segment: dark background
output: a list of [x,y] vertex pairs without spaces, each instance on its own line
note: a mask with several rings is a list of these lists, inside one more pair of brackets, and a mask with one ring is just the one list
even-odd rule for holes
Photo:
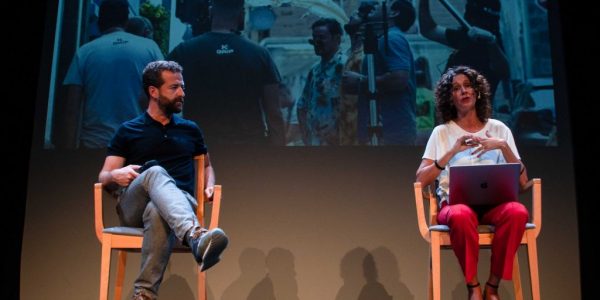
[[[4,228],[8,228],[8,239],[5,243],[5,257],[2,267],[4,280],[1,299],[18,299],[19,288],[21,244],[25,206],[27,197],[27,181],[36,94],[46,12],[46,3],[13,4],[6,11],[15,12],[13,17],[22,18],[19,22],[5,22],[4,27],[7,34],[4,39],[5,59],[9,63],[4,69],[4,104],[3,115],[9,118],[3,123],[5,156],[9,166],[4,168],[3,181],[4,203],[9,204],[4,211]],[[590,126],[597,99],[593,72],[598,70],[597,58],[598,52],[585,43],[598,37],[598,27],[592,8],[577,1],[560,0],[558,4],[560,9],[560,25],[564,52],[573,145],[578,209],[582,298],[591,300],[592,280],[592,266],[596,265],[591,251],[592,231],[590,227],[593,204],[597,199],[584,197],[585,189],[591,189],[592,178],[598,161],[592,153],[592,143],[597,135]],[[545,222],[560,222],[560,220],[545,220]],[[44,245],[38,245],[43,249]]]
[[590,227],[595,199],[590,197],[586,191],[591,189],[594,170],[594,156],[590,142],[596,134],[597,125],[592,126],[593,114],[597,112],[597,106],[594,98],[590,93],[596,83],[593,80],[598,69],[597,59],[593,58],[599,53],[585,43],[590,39],[595,39],[598,35],[597,12],[595,17],[591,16],[594,11],[582,3],[573,1],[562,0],[558,1],[560,9],[563,45],[567,78],[567,82],[573,142],[573,158],[574,162],[579,230],[581,286],[582,299],[593,299],[593,267],[597,262],[596,256],[592,254],[592,231]]

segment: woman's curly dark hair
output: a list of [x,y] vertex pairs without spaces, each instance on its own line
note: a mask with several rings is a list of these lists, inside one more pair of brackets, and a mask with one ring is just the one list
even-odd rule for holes
[[486,78],[476,70],[466,66],[457,66],[448,69],[441,77],[437,84],[435,89],[436,109],[437,118],[444,123],[457,118],[457,112],[452,99],[453,80],[456,75],[461,74],[465,75],[469,80],[475,92],[476,102],[475,107],[477,116],[481,122],[485,122],[491,117],[491,100],[490,87]]

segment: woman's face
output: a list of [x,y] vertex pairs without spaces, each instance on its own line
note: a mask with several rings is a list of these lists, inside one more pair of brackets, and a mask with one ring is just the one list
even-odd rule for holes
[[468,77],[463,74],[459,74],[454,76],[452,84],[452,99],[458,113],[464,113],[475,109],[476,96],[476,91],[472,86],[470,81]]

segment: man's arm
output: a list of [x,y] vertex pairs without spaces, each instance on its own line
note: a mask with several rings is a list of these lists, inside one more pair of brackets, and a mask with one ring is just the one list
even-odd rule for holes
[[308,131],[307,116],[308,112],[307,107],[309,101],[310,101],[312,81],[312,71],[309,71],[302,94],[297,102],[296,109],[299,131],[304,145],[308,145]]
[[55,122],[56,126],[54,133],[55,138],[54,141],[56,147],[64,149],[74,149],[77,145],[77,134],[79,126],[81,108],[84,98],[83,87],[79,85],[67,85],[67,94],[66,98],[59,101],[56,110]]
[[116,189],[119,186],[127,186],[140,174],[136,171],[141,167],[138,165],[129,165],[124,167],[125,159],[124,157],[116,156],[107,156],[104,164],[102,169],[99,174],[99,180],[107,189],[112,190]]
[[388,72],[376,77],[376,86],[380,92],[385,93],[391,93],[404,91],[408,87],[409,75],[408,71],[404,70],[396,70],[398,71]]
[[446,28],[439,25],[434,21],[431,15],[430,9],[429,0],[419,0],[419,10],[418,8],[419,19],[418,17],[420,31],[423,36],[431,40],[445,45],[450,46],[445,34]]
[[279,82],[276,83],[268,84],[263,87],[263,94],[262,103],[265,110],[267,126],[269,133],[269,140],[272,145],[285,145],[285,138],[283,118],[280,107],[279,96]]
[[215,175],[214,170],[210,161],[210,158],[208,152],[205,156],[204,164],[205,180],[205,188],[204,192],[206,197],[209,199],[211,199],[213,195],[215,182]]

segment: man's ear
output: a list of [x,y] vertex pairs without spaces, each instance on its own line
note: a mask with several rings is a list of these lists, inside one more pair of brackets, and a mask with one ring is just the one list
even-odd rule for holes
[[149,86],[148,88],[149,94],[151,99],[157,99],[159,96],[159,89],[157,87],[153,86]]

